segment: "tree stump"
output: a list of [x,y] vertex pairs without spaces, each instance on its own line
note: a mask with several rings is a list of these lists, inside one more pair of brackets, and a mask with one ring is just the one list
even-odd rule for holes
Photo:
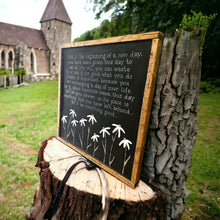
[[192,150],[195,143],[198,131],[197,124],[197,117],[199,98],[199,93],[201,70],[201,58],[200,54],[201,40],[201,35],[190,37],[190,33],[186,32],[182,37],[168,35],[164,38],[159,68],[157,76],[155,91],[151,111],[151,115],[149,124],[147,141],[145,148],[145,153],[142,168],[141,179],[146,182],[151,179],[152,185],[162,190],[167,195],[167,220],[180,218],[183,213],[185,200],[189,194],[185,185],[187,176],[189,175],[192,159]]
[[56,196],[60,184],[70,167],[78,161],[83,160],[82,156],[55,138],[51,138],[43,142],[42,146],[39,151],[39,156],[37,165],[40,169],[40,186],[34,197],[34,203],[30,210],[26,215],[26,219],[83,219],[133,219],[165,219],[166,200],[164,194],[158,190],[152,190],[148,185],[141,181],[140,181],[135,189],[133,189],[123,183],[105,171],[102,171],[106,179],[108,186],[108,194],[104,199],[103,192],[103,185],[101,185],[100,179],[96,169],[88,170],[83,162],[78,164],[72,172],[67,181],[63,187],[63,191],[58,202],[58,207],[53,216],[48,216],[48,211]]

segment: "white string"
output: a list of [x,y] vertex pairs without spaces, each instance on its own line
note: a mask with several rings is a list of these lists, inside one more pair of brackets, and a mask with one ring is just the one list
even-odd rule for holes
[[106,220],[108,215],[109,207],[109,201],[110,203],[109,197],[109,193],[108,184],[105,176],[103,170],[97,167],[96,169],[98,173],[99,177],[101,181],[102,191],[102,210],[100,215],[100,219],[102,220]]

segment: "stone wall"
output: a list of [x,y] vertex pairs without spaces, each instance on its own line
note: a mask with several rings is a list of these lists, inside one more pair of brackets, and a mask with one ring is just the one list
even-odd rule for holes
[[[50,52],[46,50],[39,49],[29,48],[23,43],[21,43],[16,46],[14,46],[0,45],[0,69],[8,69],[12,70],[12,74],[17,70],[21,68],[25,68],[28,74],[44,73],[48,73],[50,67],[49,66],[49,56]],[[9,57],[9,53],[12,53],[12,61],[10,61]],[[4,60],[2,60],[2,51],[4,51]]]
[[50,74],[46,73],[47,74],[36,74],[32,75],[30,74],[22,76],[18,75],[0,75],[0,89],[7,88],[17,87],[21,85],[25,85],[30,84],[35,82],[44,81],[48,81],[57,80],[56,76],[54,74]]
[[34,49],[35,55],[36,55],[37,65],[37,73],[49,73],[50,67],[50,62],[49,64],[50,56],[50,52],[46,50],[38,49]]
[[52,73],[58,75],[60,69],[59,68],[59,52],[60,46],[71,42],[71,25],[67,23],[59,21],[60,20],[53,20],[49,21],[43,22],[41,24],[41,28],[45,36],[48,46],[51,50],[50,57],[50,69]]

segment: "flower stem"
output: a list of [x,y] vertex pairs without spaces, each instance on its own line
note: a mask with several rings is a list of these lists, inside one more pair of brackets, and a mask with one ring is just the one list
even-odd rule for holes
[[69,130],[71,119],[70,117],[70,121],[69,119],[67,126],[66,137],[68,138],[70,134]]
[[73,139],[73,145],[75,142],[75,126],[73,130],[72,128],[71,131]]
[[105,163],[106,155],[106,138],[105,136],[105,141],[102,141],[103,150],[104,152],[103,163]]
[[62,124],[63,128],[65,132],[65,136],[68,136],[66,134],[66,130],[64,124]]
[[113,161],[114,161],[115,157],[114,156],[111,160],[112,155],[112,151],[115,139],[116,139],[117,134],[115,134],[112,138],[112,143],[110,148],[109,159],[109,165],[110,167]]
[[93,157],[94,157],[95,151],[95,141],[94,143],[93,153]]
[[94,157],[96,151],[98,150],[99,146],[96,147],[95,145],[95,141],[94,143],[93,156]]
[[127,148],[125,148],[124,161],[122,171],[123,176],[124,174],[124,169],[130,159],[130,154],[129,156],[126,160],[126,156]]
[[82,127],[82,150],[83,148],[83,125]]
[[90,125],[88,128],[87,141],[86,146],[88,146],[89,139],[90,131]]

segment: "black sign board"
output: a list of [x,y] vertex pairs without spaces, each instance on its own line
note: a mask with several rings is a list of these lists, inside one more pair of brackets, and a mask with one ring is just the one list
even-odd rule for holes
[[161,46],[162,33],[158,32],[142,34],[134,35],[83,42],[67,45],[61,48],[61,69],[59,85],[58,137],[68,145],[89,159],[131,186],[135,186],[140,176],[141,165],[146,138],[146,136],[155,81]]

